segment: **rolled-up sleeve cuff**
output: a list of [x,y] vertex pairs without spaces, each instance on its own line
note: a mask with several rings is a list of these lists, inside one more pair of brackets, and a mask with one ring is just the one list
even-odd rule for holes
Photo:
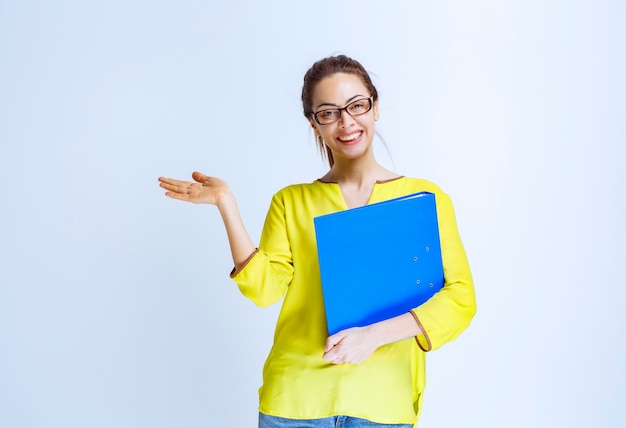
[[415,340],[420,349],[424,352],[428,352],[432,349],[432,345],[430,339],[418,317],[412,310],[408,312],[413,316],[415,321],[420,329],[422,333],[415,336]]
[[243,270],[259,251],[259,250],[260,249],[256,248],[255,249],[250,255],[239,267],[235,266],[232,270],[230,274],[230,278],[233,278]]

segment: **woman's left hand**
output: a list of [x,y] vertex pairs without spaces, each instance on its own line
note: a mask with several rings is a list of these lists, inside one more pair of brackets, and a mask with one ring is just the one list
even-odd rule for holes
[[323,359],[333,364],[341,364],[345,363],[360,364],[367,360],[379,346],[376,341],[374,336],[368,327],[355,327],[338,332],[328,338],[325,345]]

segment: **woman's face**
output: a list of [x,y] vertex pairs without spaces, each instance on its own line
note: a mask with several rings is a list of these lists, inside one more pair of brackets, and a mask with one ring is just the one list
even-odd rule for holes
[[[352,116],[345,110],[341,111],[339,120],[330,124],[320,125],[311,118],[309,119],[316,134],[321,136],[326,144],[332,151],[335,162],[345,159],[357,159],[370,152],[372,142],[375,132],[375,122],[378,118],[378,104],[376,100],[373,105],[371,110],[363,114]],[[371,95],[358,76],[344,73],[336,73],[321,80],[314,89],[312,111],[317,112],[321,110],[342,108],[356,100],[369,98]]]

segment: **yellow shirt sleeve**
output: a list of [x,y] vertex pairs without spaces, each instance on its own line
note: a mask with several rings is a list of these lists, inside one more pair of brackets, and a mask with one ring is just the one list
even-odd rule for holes
[[261,307],[266,307],[278,301],[284,297],[293,278],[292,250],[287,234],[287,228],[285,222],[285,214],[284,203],[280,194],[275,194],[273,198],[265,221],[259,247],[260,249],[254,252],[244,265],[231,273],[231,277],[235,279],[242,294]]
[[467,258],[457,227],[453,206],[451,200],[447,194],[437,191],[436,198],[444,277],[444,285],[442,289],[426,302],[411,311],[416,315],[418,322],[424,333],[416,338],[419,346],[425,352],[437,349],[446,343],[453,340],[468,326],[476,311],[476,305],[473,281]]

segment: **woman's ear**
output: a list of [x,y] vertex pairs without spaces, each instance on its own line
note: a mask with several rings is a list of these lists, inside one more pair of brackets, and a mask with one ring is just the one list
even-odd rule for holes
[[374,102],[373,108],[374,112],[374,120],[377,121],[379,120],[379,113],[378,100],[377,100],[375,101]]

